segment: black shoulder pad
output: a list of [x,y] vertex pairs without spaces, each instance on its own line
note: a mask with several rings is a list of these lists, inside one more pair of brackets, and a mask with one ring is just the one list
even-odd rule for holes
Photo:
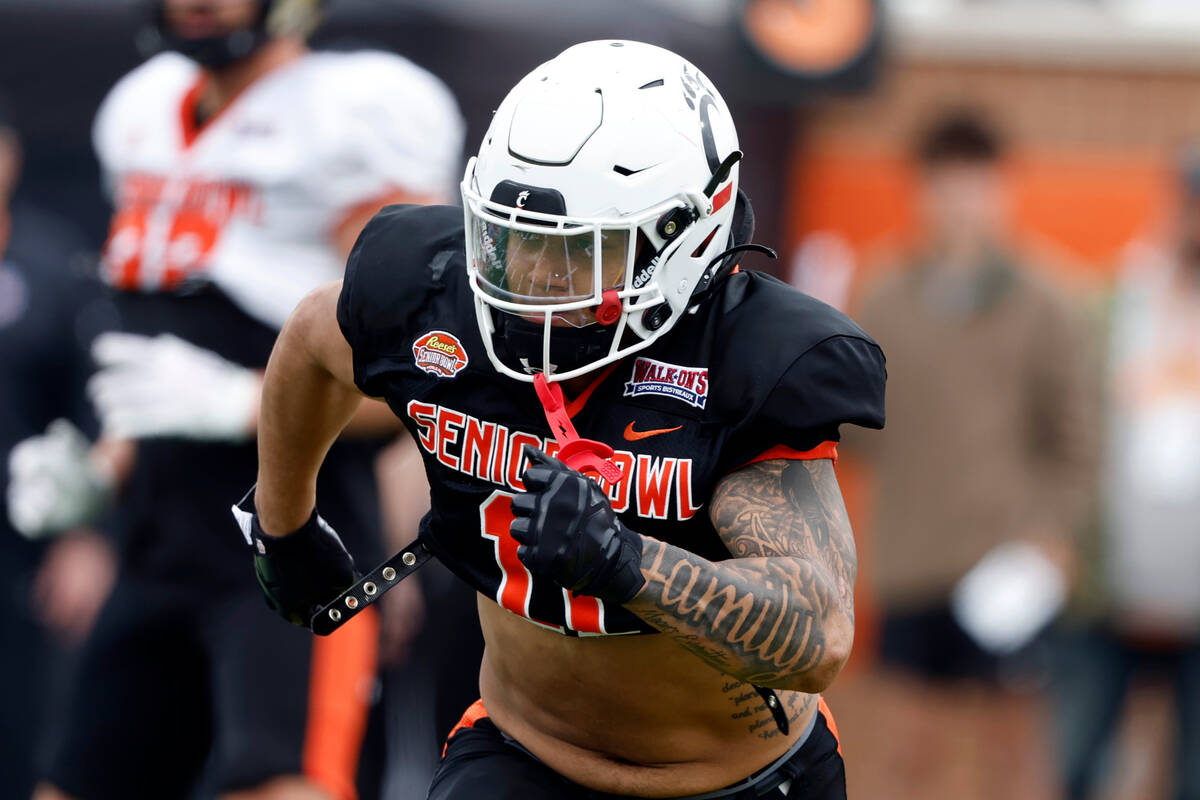
[[845,314],[767,275],[751,272],[732,275],[716,300],[723,333],[715,350],[713,383],[720,386],[721,404],[735,426],[723,459],[729,468],[735,468],[780,445],[803,453],[826,441],[839,441],[838,425],[848,423],[879,429],[884,423],[885,358],[879,346]]
[[413,333],[431,306],[432,300],[465,270],[462,209],[445,206],[392,205],[384,208],[369,221],[360,234],[349,256],[337,309],[339,327],[353,351],[356,383],[367,394],[377,396],[382,393],[373,380],[381,370],[381,361],[407,353]]

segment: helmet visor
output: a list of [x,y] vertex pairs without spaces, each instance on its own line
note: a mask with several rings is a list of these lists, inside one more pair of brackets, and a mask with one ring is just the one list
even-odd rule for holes
[[630,252],[630,230],[626,228],[608,228],[598,225],[549,226],[523,222],[504,224],[494,218],[486,219],[471,215],[470,236],[480,288],[488,295],[504,303],[528,307],[529,313],[540,318],[553,306],[574,305],[571,309],[557,309],[552,313],[555,323],[581,326],[595,322],[594,311],[583,306],[598,304],[605,289],[623,289]]

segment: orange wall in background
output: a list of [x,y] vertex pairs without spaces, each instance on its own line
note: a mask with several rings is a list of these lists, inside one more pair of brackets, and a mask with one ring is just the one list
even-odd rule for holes
[[[1014,158],[1010,166],[1017,235],[1035,238],[1064,250],[1066,267],[1102,277],[1111,270],[1123,246],[1133,237],[1151,229],[1163,216],[1170,199],[1170,183],[1164,160],[1144,155],[1114,153],[1076,154],[1032,152]],[[878,251],[900,245],[915,235],[918,218],[914,208],[915,192],[914,174],[904,156],[828,146],[807,150],[794,157],[790,173],[791,189],[785,230],[793,246],[807,233],[820,230],[838,233],[853,246],[860,265],[867,268]]]
[[1108,273],[1125,245],[1134,237],[1150,232],[1154,226],[1165,218],[1171,199],[1171,184],[1167,165],[1162,159],[1146,156],[1115,154],[1066,155],[1058,154],[1035,154],[1016,160],[1012,167],[1016,219],[1020,230],[1033,232],[1065,248],[1080,260],[1079,265]]
[[911,236],[916,220],[912,207],[913,189],[912,177],[901,157],[831,148],[801,152],[794,157],[790,168],[788,214],[784,227],[791,247],[799,242],[805,234],[815,231],[831,231],[845,238],[853,247],[860,262],[874,247]]

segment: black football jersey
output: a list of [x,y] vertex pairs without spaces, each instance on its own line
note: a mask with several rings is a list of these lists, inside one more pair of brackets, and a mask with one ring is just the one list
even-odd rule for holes
[[[804,453],[836,440],[842,422],[882,428],[885,367],[880,347],[843,314],[761,273],[745,272],[729,276],[701,306],[648,348],[598,372],[588,391],[567,403],[579,436],[610,444],[625,478],[614,485],[604,484],[615,511],[629,528],[716,561],[729,557],[705,510],[720,478],[767,453]],[[432,509],[420,526],[423,541],[455,573],[509,611],[568,635],[647,633],[653,630],[625,608],[568,592],[545,575],[532,574],[516,556],[517,544],[509,533],[512,495],[522,490],[521,446],[530,443],[552,454],[558,450],[533,385],[501,376],[490,363],[479,331],[465,264],[462,209],[449,207],[390,206],[367,224],[350,257],[337,310],[339,324],[353,351],[355,382],[364,393],[385,399],[420,444],[431,488]]]

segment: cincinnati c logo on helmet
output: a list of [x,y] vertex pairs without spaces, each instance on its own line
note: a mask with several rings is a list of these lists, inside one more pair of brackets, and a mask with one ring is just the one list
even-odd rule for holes
[[524,208],[530,194],[530,190],[522,190],[517,196],[515,203],[516,207],[520,208]]
[[710,170],[715,173],[720,166],[722,160],[717,151],[710,117],[711,111],[716,106],[712,90],[704,84],[699,74],[693,74],[684,66],[681,78],[681,83],[684,90],[684,100],[690,109],[698,109],[704,152]]

